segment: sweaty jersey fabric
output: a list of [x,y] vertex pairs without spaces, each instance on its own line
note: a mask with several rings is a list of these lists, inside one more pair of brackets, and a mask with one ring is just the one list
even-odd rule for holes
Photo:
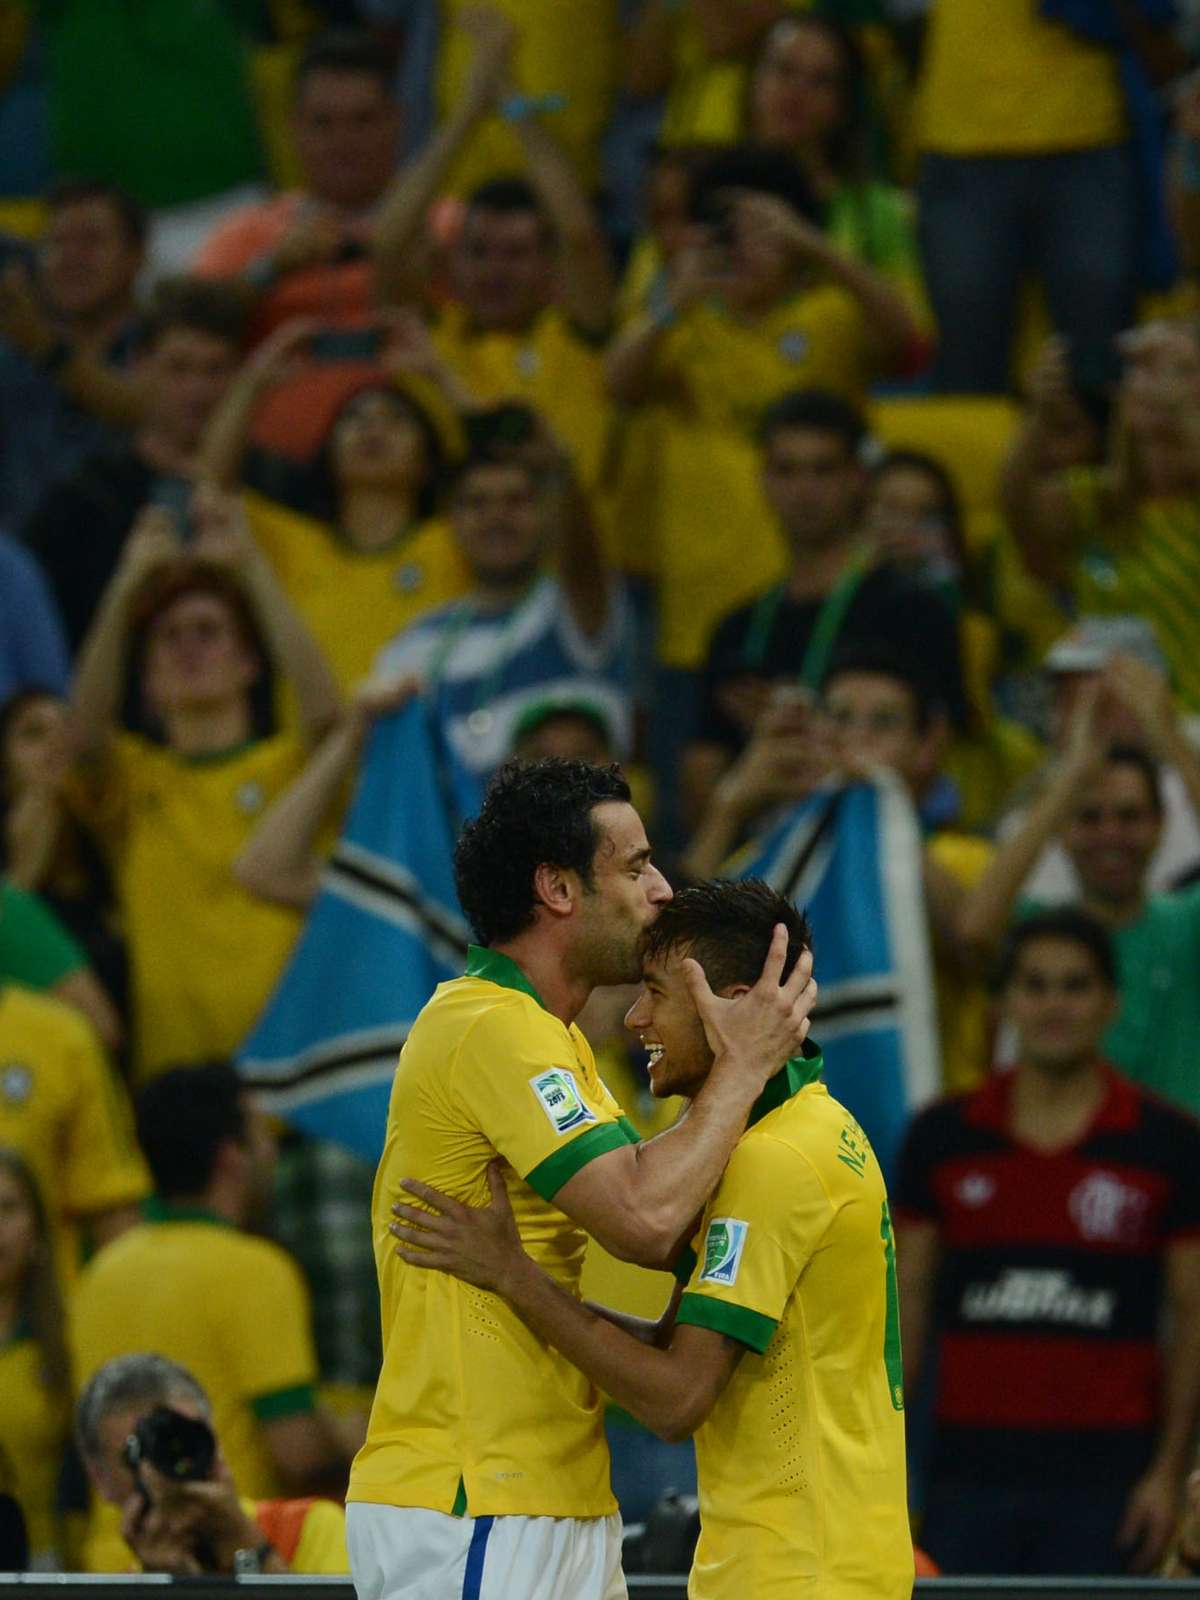
[[552,1204],[557,1191],[592,1159],[638,1139],[599,1077],[584,1035],[546,1010],[516,963],[496,952],[473,946],[465,977],[441,985],[418,1017],[402,1052],[392,1091],[384,1153],[377,1173],[372,1212],[382,1306],[384,1357],[366,1440],[352,1467],[348,1500],[485,1516],[606,1517],[614,1511],[600,1396],[582,1373],[532,1334],[503,1300],[443,1273],[411,1267],[397,1256],[388,1230],[393,1202],[412,1198],[398,1186],[404,1177],[418,1178],[471,1206],[488,1204],[487,1166],[498,1154],[508,1164],[507,1187],[524,1249],[561,1285],[578,1295],[587,1235]]
[[728,1385],[696,1436],[702,1527],[689,1587],[690,1600],[908,1600],[913,1582],[913,1552],[907,1517],[903,1386],[893,1243],[886,1191],[876,1158],[862,1129],[820,1082],[821,1056],[815,1050],[770,1080],[703,1216],[695,1260],[675,1320],[714,1330],[747,1346]]

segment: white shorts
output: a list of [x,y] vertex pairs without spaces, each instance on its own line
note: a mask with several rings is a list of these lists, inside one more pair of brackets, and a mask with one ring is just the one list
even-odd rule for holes
[[627,1589],[621,1568],[622,1526],[619,1514],[593,1520],[522,1516],[456,1517],[425,1509],[352,1502],[345,1507],[347,1544],[358,1600],[627,1600]]

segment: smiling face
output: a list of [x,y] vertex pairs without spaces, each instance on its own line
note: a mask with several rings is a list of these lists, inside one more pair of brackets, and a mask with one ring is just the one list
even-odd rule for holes
[[1016,1031],[1020,1061],[1045,1071],[1064,1075],[1093,1061],[1098,1053],[1102,1034],[1116,1013],[1116,996],[1103,977],[1090,951],[1073,940],[1049,936],[1031,938],[1021,951],[1003,995],[1003,1012]]
[[623,801],[605,801],[591,812],[598,842],[592,864],[592,887],[583,886],[578,903],[578,921],[574,933],[570,963],[574,973],[591,987],[633,982],[640,976],[639,942],[642,933],[672,894],[669,884],[653,863],[643,823],[632,805]]
[[1144,888],[1147,870],[1161,837],[1162,820],[1143,771],[1132,763],[1111,761],[1079,803],[1061,837],[1088,896],[1111,904],[1123,904],[1137,898]]
[[673,949],[643,963],[641,991],[625,1016],[626,1027],[639,1035],[648,1051],[650,1087],[656,1098],[663,1099],[678,1095],[691,1098],[700,1090],[712,1066],[713,1054],[684,976],[683,962],[688,951]]

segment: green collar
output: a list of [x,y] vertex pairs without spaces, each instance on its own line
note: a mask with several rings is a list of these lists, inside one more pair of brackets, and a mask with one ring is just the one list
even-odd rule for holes
[[233,1224],[206,1207],[194,1205],[177,1204],[154,1193],[142,1202],[142,1215],[145,1222],[155,1224],[188,1222],[193,1223],[203,1223],[225,1228],[234,1228]]
[[818,1081],[823,1073],[823,1057],[820,1048],[811,1041],[805,1041],[801,1057],[790,1059],[767,1083],[752,1109],[746,1126],[752,1126],[797,1094],[804,1088]]
[[547,1009],[542,999],[518,964],[509,957],[490,948],[471,944],[469,948],[465,975],[484,979],[503,987],[523,992],[534,1000],[543,1009]]
[[234,759],[251,749],[259,741],[252,736],[231,746],[218,750],[189,753],[176,752],[177,759],[186,766],[198,767],[215,766]]

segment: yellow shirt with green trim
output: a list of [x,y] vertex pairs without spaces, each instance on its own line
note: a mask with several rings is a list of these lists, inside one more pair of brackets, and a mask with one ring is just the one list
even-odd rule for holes
[[90,1026],[75,1010],[52,998],[14,985],[0,986],[0,1145],[16,1149],[29,1165],[48,1211],[61,1279],[67,1288],[75,1280],[78,1235],[71,1224],[89,1216],[137,1203],[149,1192],[149,1177],[137,1145],[128,1100]]
[[300,927],[299,913],[265,902],[241,887],[233,876],[233,864],[267,808],[302,769],[307,754],[300,740],[284,733],[205,758],[188,758],[132,734],[117,737],[103,760],[83,776],[98,833],[112,859],[130,955],[134,1004],[134,1071],[142,1079],[175,1064],[230,1057],[250,1029],[276,981]]
[[885,1187],[875,1156],[860,1126],[820,1083],[821,1055],[814,1049],[770,1080],[704,1214],[698,1240],[676,1322],[715,1330],[747,1347],[726,1388],[695,1437],[702,1526],[689,1586],[689,1600],[816,1600],[909,1600],[915,1571],[907,1511],[903,1390],[893,1242]]
[[547,1011],[518,965],[500,953],[472,946],[465,977],[440,985],[413,1025],[396,1071],[372,1210],[383,1319],[383,1364],[365,1441],[352,1466],[348,1500],[425,1508],[452,1514],[599,1518],[615,1511],[599,1394],[578,1369],[532,1334],[503,1300],[447,1275],[410,1266],[397,1257],[388,1228],[404,1177],[418,1178],[473,1207],[488,1204],[487,1166],[498,1154],[508,1165],[508,1190],[523,1248],[557,1283],[578,1296],[587,1235],[552,1203],[560,1188],[590,1161],[638,1138],[600,1079],[584,1035]]
[[379,650],[416,617],[465,593],[471,582],[466,562],[448,524],[442,518],[422,521],[381,550],[356,551],[329,525],[252,492],[244,497],[251,530],[291,601],[321,648],[343,692],[353,688],[370,673]]
[[101,1365],[120,1354],[154,1349],[193,1372],[211,1400],[214,1427],[238,1490],[255,1499],[274,1498],[283,1491],[259,1424],[313,1410],[317,1366],[311,1330],[309,1296],[299,1267],[280,1246],[237,1230],[203,1209],[180,1207],[155,1198],[146,1203],[146,1220],[105,1246],[82,1272],[73,1309],[74,1377],[80,1389]]
[[1181,704],[1190,712],[1200,712],[1200,653],[1196,649],[1196,618],[1200,611],[1200,497],[1183,495],[1142,500],[1129,515],[1111,516],[1106,509],[1106,476],[1102,469],[1080,468],[1069,473],[1078,557],[1073,587],[1077,613],[1136,614],[1150,622],[1169,666],[1173,686]]
[[56,1510],[57,1487],[70,1430],[69,1396],[53,1394],[42,1380],[42,1350],[27,1328],[20,1327],[10,1340],[0,1342],[0,1458],[9,1461],[13,1472],[15,1496],[25,1518],[32,1558],[45,1567],[64,1555]]

